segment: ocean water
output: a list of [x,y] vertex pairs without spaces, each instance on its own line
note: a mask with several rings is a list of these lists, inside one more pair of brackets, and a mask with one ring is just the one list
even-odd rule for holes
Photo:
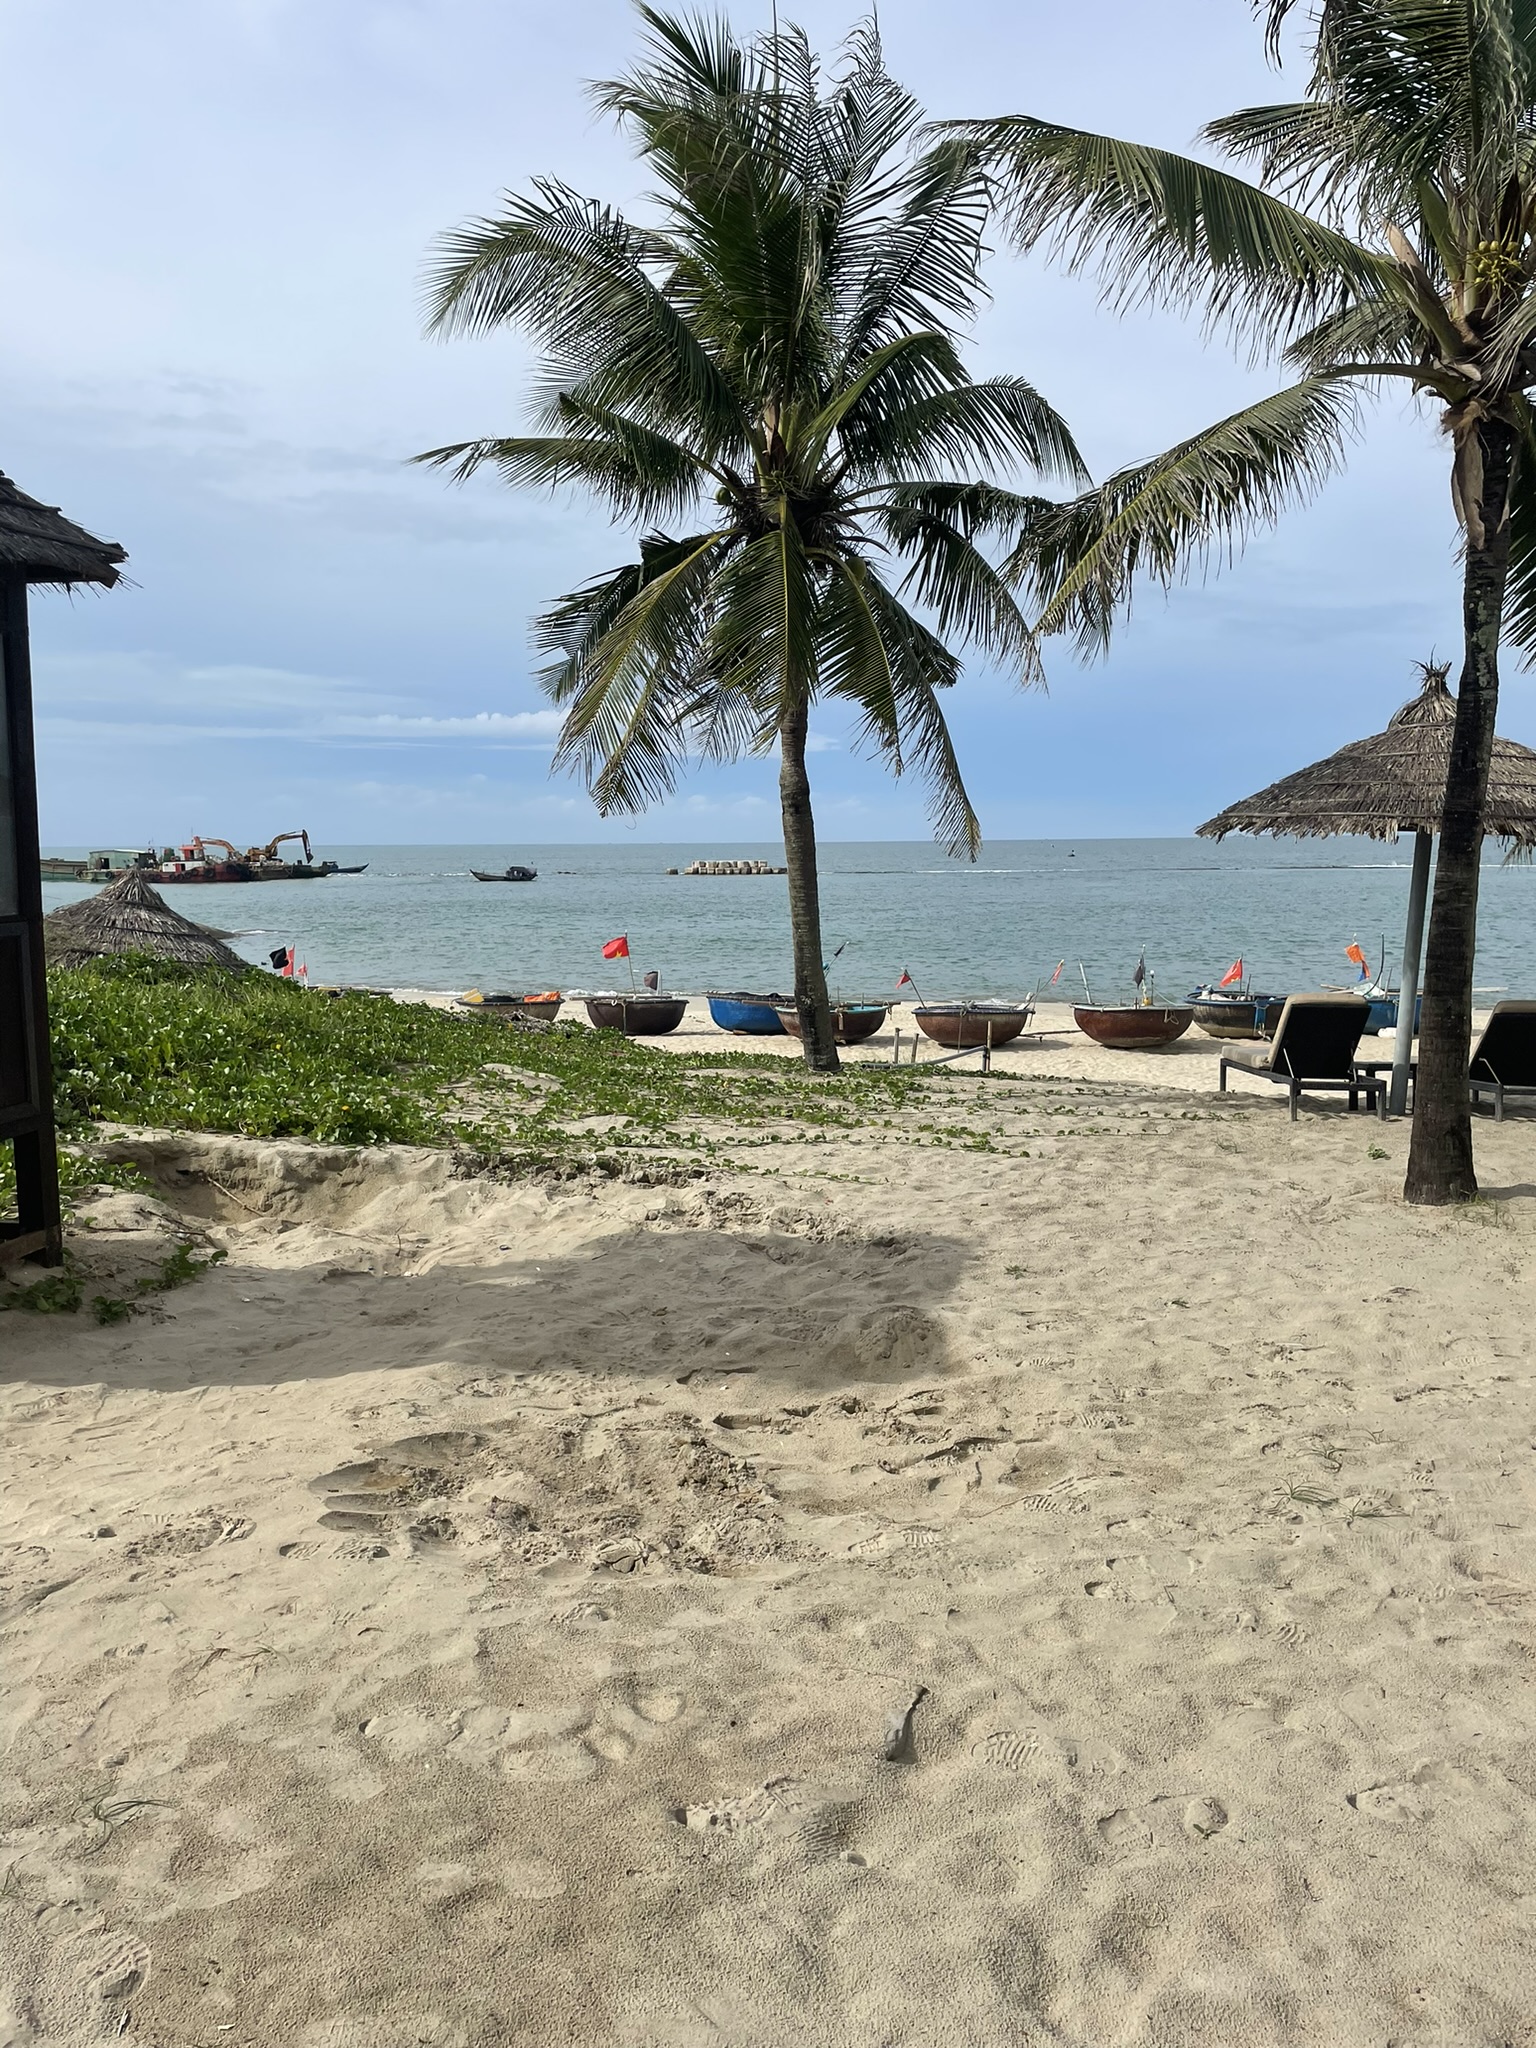
[[[1230,840],[1219,846],[1192,839],[992,842],[973,867],[920,842],[828,843],[821,850],[823,929],[833,988],[845,996],[890,993],[905,968],[925,998],[1013,995],[1045,983],[1062,958],[1061,994],[1082,990],[1081,967],[1098,999],[1124,995],[1143,947],[1160,993],[1178,996],[1243,957],[1255,985],[1282,992],[1352,979],[1343,948],[1356,938],[1375,964],[1385,938],[1389,968],[1400,954],[1413,842]],[[792,982],[785,882],[782,877],[696,878],[664,873],[699,857],[783,860],[779,846],[694,843],[683,845],[322,847],[319,856],[369,864],[365,874],[306,882],[168,888],[167,899],[188,916],[235,933],[234,948],[254,961],[291,942],[314,980],[439,989],[592,989],[628,985],[624,965],[601,960],[603,941],[627,933],[636,974],[655,967],[668,989],[787,989]],[[1477,980],[1480,988],[1536,996],[1536,866],[1506,865],[1490,846],[1482,881]],[[539,880],[527,885],[477,884],[467,870],[535,865]],[[91,892],[81,885],[47,884],[48,908]]]

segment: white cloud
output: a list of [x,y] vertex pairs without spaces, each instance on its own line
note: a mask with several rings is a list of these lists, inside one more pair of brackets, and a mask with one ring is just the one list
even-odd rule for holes
[[564,714],[554,710],[507,713],[483,711],[467,715],[445,716],[384,714],[328,718],[315,727],[316,734],[409,739],[444,737],[527,741],[556,739],[564,721]]

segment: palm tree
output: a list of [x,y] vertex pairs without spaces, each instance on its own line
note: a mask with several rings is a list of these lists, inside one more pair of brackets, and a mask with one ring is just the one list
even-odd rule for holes
[[[1403,381],[1442,414],[1463,541],[1464,652],[1427,947],[1422,1036],[1406,1197],[1421,1204],[1469,1200],[1476,1190],[1466,1084],[1477,897],[1502,635],[1529,655],[1536,647],[1536,431],[1529,394],[1536,381],[1536,8],[1527,0],[1312,0],[1313,68],[1306,98],[1213,121],[1202,139],[1256,169],[1256,183],[1200,161],[1022,116],[950,126],[944,134],[979,146],[995,169],[1012,233],[1025,247],[1046,243],[1071,266],[1098,261],[1111,298],[1195,307],[1301,374],[1286,388],[1064,506],[1036,505],[1012,566],[1044,607],[1037,631],[1071,631],[1085,650],[1101,649],[1139,574],[1166,584],[1310,493],[1342,460],[1360,396]],[[1293,0],[1260,0],[1273,57]]]
[[558,600],[536,623],[544,689],[568,712],[555,758],[582,771],[602,813],[635,812],[666,795],[689,760],[778,751],[797,1001],[809,1065],[837,1069],[822,954],[814,829],[806,764],[809,713],[825,697],[853,707],[861,739],[898,773],[912,765],[929,779],[936,830],[953,850],[977,851],[979,835],[940,704],[960,673],[956,641],[1031,677],[1036,657],[1025,616],[983,547],[988,536],[1015,531],[1030,502],[989,479],[1016,466],[1087,481],[1067,425],[1021,377],[970,378],[956,336],[977,310],[988,181],[968,144],[916,145],[921,109],[886,73],[873,26],[854,30],[840,75],[826,82],[803,33],[794,29],[740,45],[725,22],[677,19],[642,5],[646,58],[628,77],[593,87],[594,101],[633,137],[657,187],[646,225],[550,180],[444,238],[428,290],[431,328],[445,334],[520,326],[542,351],[535,433],[441,447],[419,458],[464,478],[488,463],[512,486],[586,486],[640,533],[638,559]]

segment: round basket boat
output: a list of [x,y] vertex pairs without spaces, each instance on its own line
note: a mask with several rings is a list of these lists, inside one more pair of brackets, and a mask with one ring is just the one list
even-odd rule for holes
[[686,1012],[686,998],[674,998],[651,995],[605,994],[586,997],[585,1006],[590,1020],[595,1028],[618,1030],[629,1036],[656,1036],[669,1034],[681,1024]]
[[783,995],[711,991],[707,997],[712,1019],[722,1030],[739,1035],[784,1035],[785,1028],[778,1011],[787,1002]]
[[[832,1006],[834,1037],[838,1044],[852,1045],[872,1037],[881,1027],[887,1015],[887,1006],[880,1004],[837,1004]],[[803,1036],[798,1009],[785,1005],[777,1011],[786,1032],[796,1037]]]
[[1152,1005],[1140,1005],[1076,1007],[1073,1016],[1080,1029],[1095,1042],[1113,1049],[1151,1049],[1170,1044],[1185,1034],[1195,1019],[1193,1006]]
[[529,995],[496,992],[483,994],[478,991],[470,991],[457,999],[458,1004],[479,1014],[513,1020],[521,1017],[553,1022],[558,1017],[563,999],[558,990]]
[[973,1003],[959,1002],[914,1006],[914,1016],[919,1027],[926,1036],[945,1047],[955,1049],[998,1048],[1020,1036],[1034,1014],[1033,1004],[1027,1001],[1021,1004],[982,1001]]
[[1195,1022],[1204,1033],[1215,1038],[1253,1040],[1272,1037],[1286,1002],[1285,996],[1260,994],[1233,996],[1210,990],[1200,990],[1190,996]]

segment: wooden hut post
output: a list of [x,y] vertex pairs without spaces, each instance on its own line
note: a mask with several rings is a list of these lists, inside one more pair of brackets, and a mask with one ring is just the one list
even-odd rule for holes
[[0,1259],[28,1256],[52,1265],[63,1257],[47,1004],[28,624],[28,584],[112,586],[125,556],[118,544],[99,540],[0,476],[0,1142],[12,1147],[17,1185],[17,1215],[14,1223],[0,1223]]
[[27,585],[23,575],[0,572],[0,1138],[10,1139],[18,1188],[16,1224],[0,1226],[0,1256],[30,1256],[47,1265],[60,1262],[62,1245],[42,926],[42,908],[27,611]]
[[1388,1106],[1390,1115],[1399,1116],[1405,1113],[1415,1030],[1433,835],[1423,829],[1415,833],[1415,846],[1398,999],[1398,1012]]

